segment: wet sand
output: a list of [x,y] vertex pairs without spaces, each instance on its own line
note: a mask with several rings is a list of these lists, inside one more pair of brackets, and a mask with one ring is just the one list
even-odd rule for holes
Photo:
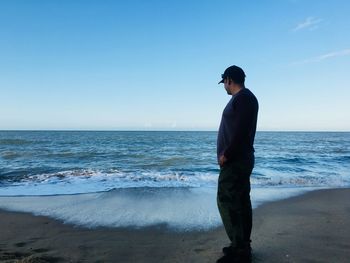
[[[27,213],[0,210],[0,262],[7,262],[215,262],[217,258],[221,256],[221,247],[228,244],[228,240],[222,227],[207,231],[173,232],[160,225],[141,229],[123,228],[118,229],[103,227],[92,229],[82,228],[43,216],[37,216]],[[266,203],[253,210],[253,227],[252,232],[253,262],[350,262],[350,188],[316,190],[282,200]]]

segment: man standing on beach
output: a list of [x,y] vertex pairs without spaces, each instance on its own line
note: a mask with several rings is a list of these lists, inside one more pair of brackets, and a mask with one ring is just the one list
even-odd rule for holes
[[239,66],[230,66],[222,75],[222,80],[218,83],[223,83],[227,94],[233,95],[223,111],[217,139],[217,159],[220,166],[220,172],[218,180],[217,203],[218,207],[225,230],[231,242],[229,246],[223,248],[224,257],[219,258],[217,262],[251,262],[251,251],[250,238],[252,226],[252,210],[250,196],[250,178],[255,162],[254,149],[253,145],[255,136],[258,112],[258,101],[254,94],[244,85],[245,79],[245,73]]

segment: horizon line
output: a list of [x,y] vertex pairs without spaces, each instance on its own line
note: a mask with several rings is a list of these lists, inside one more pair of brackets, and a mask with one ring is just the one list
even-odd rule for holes
[[[0,129],[0,132],[7,131],[67,131],[82,132],[86,131],[87,132],[119,132],[217,132],[217,130],[149,130],[135,129],[131,130],[127,129],[121,129],[117,130],[107,129]],[[350,130],[258,130],[255,132],[346,132],[350,132]]]

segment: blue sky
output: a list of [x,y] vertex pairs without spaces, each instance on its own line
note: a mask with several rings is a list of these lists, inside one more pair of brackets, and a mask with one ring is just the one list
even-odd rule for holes
[[246,85],[258,98],[260,107],[259,111],[258,130],[319,130],[350,131],[350,20],[348,16],[350,9],[350,1],[302,1],[294,0],[266,1],[90,1],[60,1],[1,0],[0,5],[0,84],[1,100],[0,129],[78,129],[111,130],[217,130],[223,109],[230,98],[218,81],[225,68],[231,65],[240,65],[247,74]]

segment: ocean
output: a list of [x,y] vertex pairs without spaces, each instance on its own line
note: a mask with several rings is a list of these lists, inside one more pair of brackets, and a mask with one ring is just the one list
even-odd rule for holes
[[[0,208],[15,211],[22,211],[53,217],[63,221],[91,228],[99,226],[126,227],[142,227],[157,224],[164,224],[173,229],[187,230],[212,228],[221,224],[216,205],[216,191],[219,168],[216,159],[216,142],[217,132],[213,131],[0,131]],[[254,208],[265,202],[300,194],[313,189],[346,187],[350,187],[350,132],[261,132],[257,131],[255,142],[255,165],[251,178],[251,199]]]

